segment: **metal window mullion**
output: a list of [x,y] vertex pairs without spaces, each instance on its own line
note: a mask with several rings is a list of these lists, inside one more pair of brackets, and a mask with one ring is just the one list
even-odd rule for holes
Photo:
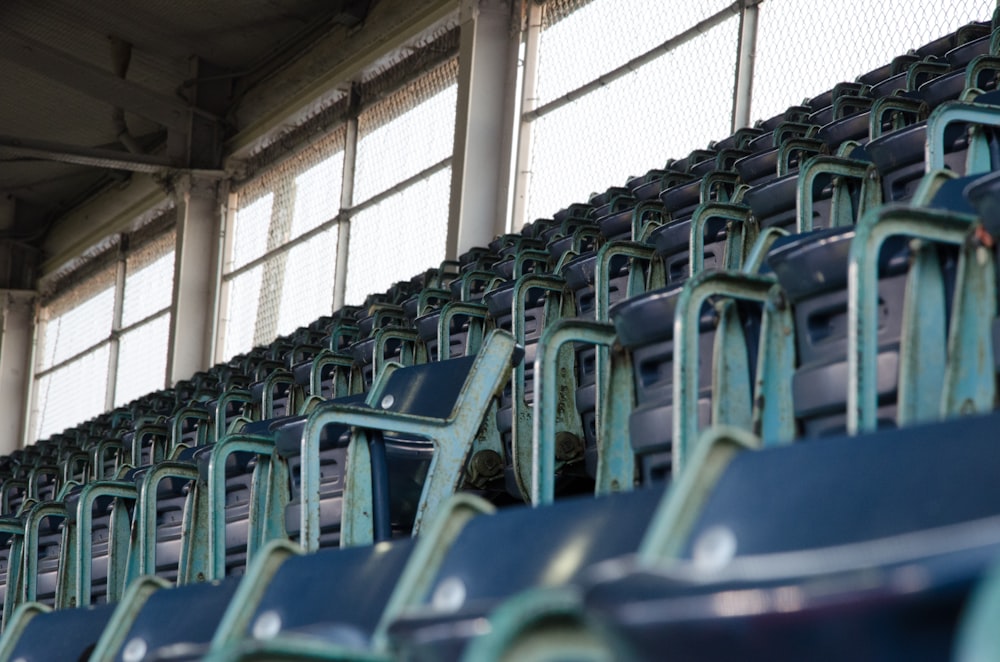
[[426,168],[371,197],[347,210],[350,215],[354,215],[374,206],[424,180],[451,166],[452,156],[448,156],[440,161]]
[[[265,263],[274,257],[291,249],[327,231],[336,225],[343,225],[348,217],[352,216],[378,204],[418,182],[428,178],[452,165],[449,156],[436,163],[390,187],[372,196],[360,204],[343,209],[338,215],[308,231],[301,234],[281,245],[267,251],[258,257],[226,273],[222,277],[223,281],[227,284],[234,279]],[[219,310],[226,310],[221,305]]]
[[42,370],[36,370],[33,376],[36,380],[55,372],[75,362],[89,354],[99,349],[106,344],[115,343],[115,347],[120,337],[158,318],[171,313],[171,308],[167,307],[154,312],[139,320],[112,332],[109,336],[69,357]]
[[119,252],[116,264],[113,316],[108,340],[109,348],[108,365],[105,394],[105,410],[110,411],[114,406],[119,358],[118,353],[120,344],[118,334],[123,318],[125,279],[126,280],[128,240],[127,235],[122,235],[119,244]]
[[[338,234],[333,297],[333,312],[337,311],[344,305],[348,272],[348,254],[350,243],[350,229],[351,217],[348,211],[353,204],[353,199],[356,170],[356,156],[359,137],[359,124],[358,115],[355,111],[347,121],[342,176],[340,211],[338,215]],[[351,106],[357,105],[358,97],[358,89],[356,85],[351,90],[352,97]]]
[[223,271],[232,264],[233,258],[235,231],[235,222],[239,199],[239,193],[230,191],[228,195],[222,234],[220,238],[222,258],[219,262],[219,278],[218,299],[216,307],[214,326],[214,346],[211,354],[216,362],[225,360],[221,353],[225,351],[225,338],[229,321],[228,311],[231,288],[231,279],[229,274]]
[[737,48],[737,59],[735,76],[732,118],[732,132],[750,125],[754,66],[755,62],[760,0],[754,1],[744,1],[740,14],[739,38]]
[[[106,345],[111,344],[110,336],[65,360],[46,369],[35,373],[32,382],[32,406],[30,435],[37,435],[42,426],[43,421],[42,410],[42,403],[48,404],[48,392],[43,398],[39,398],[38,385],[42,379],[62,368],[66,367],[92,353],[98,351]],[[114,407],[106,407],[107,411]]]
[[154,312],[139,320],[119,329],[97,343],[86,348],[69,357],[42,370],[35,370],[33,374],[33,379],[38,379],[69,365],[103,346],[104,344],[116,341],[122,336],[158,318],[171,313],[171,308],[167,307]]
[[111,342],[113,336],[109,336],[64,360],[40,371],[36,371],[34,375],[35,379],[40,379],[65,367],[100,349]]
[[226,273],[222,276],[223,280],[228,282],[245,273],[267,262],[278,255],[284,253],[301,244],[305,243],[311,239],[327,231],[338,223],[340,219],[340,214],[323,223],[272,249],[268,250],[256,258]]
[[167,307],[149,314],[141,319],[121,328],[113,334],[114,339],[118,339],[132,331],[133,331],[158,318],[168,314],[171,312],[171,308]]

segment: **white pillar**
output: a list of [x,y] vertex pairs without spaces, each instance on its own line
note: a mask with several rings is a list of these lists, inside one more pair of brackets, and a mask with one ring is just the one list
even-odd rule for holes
[[487,244],[494,236],[494,227],[502,227],[505,220],[496,218],[506,207],[506,181],[509,169],[509,154],[504,154],[503,146],[510,143],[511,126],[507,126],[510,115],[504,105],[513,101],[508,93],[508,69],[517,65],[509,42],[517,37],[511,33],[512,12],[510,0],[463,0],[460,15],[460,43],[456,124],[452,168],[452,182],[446,257],[451,260],[474,246]]
[[221,245],[224,191],[220,191],[220,183],[214,179],[184,174],[176,183],[177,230],[174,277],[173,306],[168,354],[168,383],[173,384],[209,367],[212,361],[212,343],[219,278],[219,258]]
[[333,312],[338,311],[344,306],[346,294],[350,240],[351,219],[348,211],[353,204],[353,193],[356,169],[356,162],[358,135],[358,121],[356,109],[357,87],[351,89],[352,101],[352,110],[346,124],[346,133],[340,207],[338,214],[338,236],[333,298]]
[[534,120],[525,119],[525,115],[535,110],[537,102],[537,79],[539,51],[543,13],[543,7],[540,3],[530,2],[528,7],[526,24],[523,29],[524,57],[522,80],[517,119],[517,152],[515,158],[514,186],[512,206],[512,231],[519,232],[527,221],[527,207],[531,173],[531,156]]
[[732,128],[733,132],[751,124],[752,89],[756,51],[757,30],[759,13],[758,2],[745,2],[741,8],[740,21],[740,30],[738,46],[736,72],[734,88],[734,98]]
[[2,290],[0,294],[0,388],[0,455],[8,454],[21,446],[26,433],[25,428],[31,366],[35,295],[33,291],[13,290]]

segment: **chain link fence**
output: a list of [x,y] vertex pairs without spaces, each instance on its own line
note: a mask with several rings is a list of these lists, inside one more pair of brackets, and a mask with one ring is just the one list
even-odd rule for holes
[[412,82],[361,113],[358,119],[358,143],[353,204],[362,204],[373,197],[451,157],[454,139],[458,65],[457,58],[453,58]]
[[[740,20],[727,1],[713,0],[675,4],[666,12],[662,2],[651,0],[623,3],[612,0],[594,0],[586,4],[578,2],[553,2],[545,4],[539,47],[537,98],[534,114],[527,219],[550,215],[573,201],[585,201],[590,194],[624,182],[631,175],[644,173],[730,132],[732,92]],[[676,44],[654,57],[642,57],[671,40]],[[690,27],[713,18],[703,31],[692,33]]]
[[109,343],[105,342],[92,350],[79,356],[73,361],[38,377],[35,382],[36,406],[32,439],[43,439],[88,419],[105,411],[110,349]]
[[351,245],[348,260],[348,274],[345,302],[350,305],[362,304],[367,294],[385,291],[396,281],[405,280],[438,264],[444,259],[451,180],[451,168],[446,168],[407,187],[400,192],[361,212],[352,218]]
[[118,358],[114,384],[114,406],[119,406],[166,385],[167,363],[175,257],[176,231],[170,230],[143,244],[127,256],[122,306],[121,333],[118,338]]
[[[630,175],[639,174],[731,134],[742,10],[738,2],[715,0],[667,4],[656,0],[549,0],[543,7],[535,92],[526,91],[534,108],[524,115],[532,130],[526,219],[514,219],[514,224],[547,215],[610,186],[623,184]],[[835,83],[854,78],[971,21],[989,21],[996,4],[993,0],[890,0],[870,4],[853,0],[765,0],[760,3],[753,69],[751,117],[765,119],[831,88]]]
[[174,270],[176,234],[172,229],[130,251],[126,259],[126,271],[123,300],[121,327],[126,328],[144,320],[150,316],[169,312],[172,300],[172,285]]
[[332,311],[340,222],[352,223],[345,301],[358,304],[364,297],[443,259],[448,218],[450,171],[447,166],[453,145],[457,89],[457,61],[454,57],[430,67],[408,83],[392,87],[377,98],[364,97],[368,105],[358,116],[358,143],[352,187],[355,211],[341,211],[346,124],[340,125],[326,137],[258,175],[237,189],[238,205],[231,231],[232,238],[224,273],[223,331],[220,360],[270,342]]
[[368,294],[388,289],[395,281],[406,279],[439,263],[444,258],[448,220],[451,178],[450,161],[454,139],[457,96],[457,59],[453,58],[393,94],[360,115],[355,197],[360,209],[351,215],[351,239],[347,268],[345,304],[360,304]]
[[40,315],[41,326],[37,351],[39,373],[71,359],[85,350],[107,339],[112,327],[115,304],[116,265],[111,261],[83,280],[44,303]]
[[114,407],[123,405],[151,392],[164,388],[166,379],[168,346],[171,316],[168,312],[164,312],[134,327],[120,336],[118,340],[118,361],[114,384],[115,384]]
[[[80,272],[68,275],[42,302],[39,313],[31,438],[43,438],[106,411],[109,401],[121,404],[166,385],[166,365],[173,284],[175,243],[174,214],[172,209],[130,237],[120,236]],[[122,285],[119,289],[119,269],[123,269]],[[120,299],[121,317],[115,319]]]
[[896,56],[906,53],[973,21],[989,21],[996,6],[995,0],[890,0],[879,2],[858,2],[854,0],[824,0],[820,2],[803,2],[799,0],[765,0],[760,6],[752,95],[752,115],[754,119],[765,119],[782,112],[788,107],[826,91],[840,81],[848,81],[889,62]]
[[538,105],[544,105],[657,47],[667,38],[678,34],[730,6],[733,0],[692,0],[685,2],[670,3],[669,11],[665,11],[665,3],[660,0],[550,0],[544,4],[540,40],[536,95]]
[[33,390],[35,403],[31,438],[43,438],[102,412],[105,408],[108,371],[109,339],[114,317],[116,272],[115,264],[111,261],[68,289],[58,293],[41,308],[39,317],[40,325],[36,350],[36,373]]
[[224,303],[222,319],[224,331],[220,358],[227,358],[271,341],[332,310],[337,236],[336,222],[340,207],[343,178],[343,157],[346,133],[342,125],[294,156],[277,164],[237,189],[238,206],[230,231],[231,239],[223,277]]

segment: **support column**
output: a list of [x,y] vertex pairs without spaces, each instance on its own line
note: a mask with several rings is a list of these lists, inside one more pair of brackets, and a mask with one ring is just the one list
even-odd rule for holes
[[175,184],[177,216],[177,232],[174,276],[173,307],[168,354],[168,384],[172,385],[211,365],[212,339],[219,279],[218,274],[222,228],[224,191],[220,191],[219,180],[191,175],[183,175]]
[[512,231],[519,232],[527,221],[527,208],[531,174],[531,156],[534,120],[525,119],[525,115],[534,111],[537,104],[537,77],[542,21],[544,8],[541,3],[529,2],[526,14],[526,24],[523,29],[524,59],[518,120],[517,149],[515,160],[514,186],[512,206]]
[[517,65],[511,56],[510,40],[515,38],[511,33],[512,0],[463,0],[460,13],[460,42],[456,125],[452,166],[452,181],[446,258],[453,259],[474,246],[487,244],[494,237],[494,228],[505,222],[496,218],[506,206],[506,180],[509,168],[509,155],[504,153],[503,146],[511,141],[504,136],[512,130],[505,120],[509,116],[504,104],[513,102],[507,93],[508,69]]
[[0,392],[0,455],[6,455],[22,446],[25,433],[26,414],[28,407],[29,378],[31,366],[35,295],[33,291],[13,290],[2,290],[0,296]]
[[751,116],[752,87],[756,49],[757,32],[759,9],[759,0],[743,2],[740,15],[740,28],[734,88],[734,95],[732,131],[751,125]]
[[351,223],[350,209],[353,205],[353,194],[356,169],[356,160],[359,125],[358,119],[360,98],[357,84],[352,84],[346,128],[344,160],[342,173],[341,196],[338,218],[338,237],[333,298],[333,312],[337,311],[344,307],[347,281]]

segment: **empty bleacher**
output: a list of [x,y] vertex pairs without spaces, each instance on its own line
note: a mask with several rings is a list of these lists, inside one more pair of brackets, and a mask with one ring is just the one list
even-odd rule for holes
[[3,600],[0,660],[267,659],[893,659],[995,659],[1000,542],[997,281],[1000,199],[999,25],[975,23],[679,159],[672,159],[506,235],[271,343],[0,459],[0,589]]

